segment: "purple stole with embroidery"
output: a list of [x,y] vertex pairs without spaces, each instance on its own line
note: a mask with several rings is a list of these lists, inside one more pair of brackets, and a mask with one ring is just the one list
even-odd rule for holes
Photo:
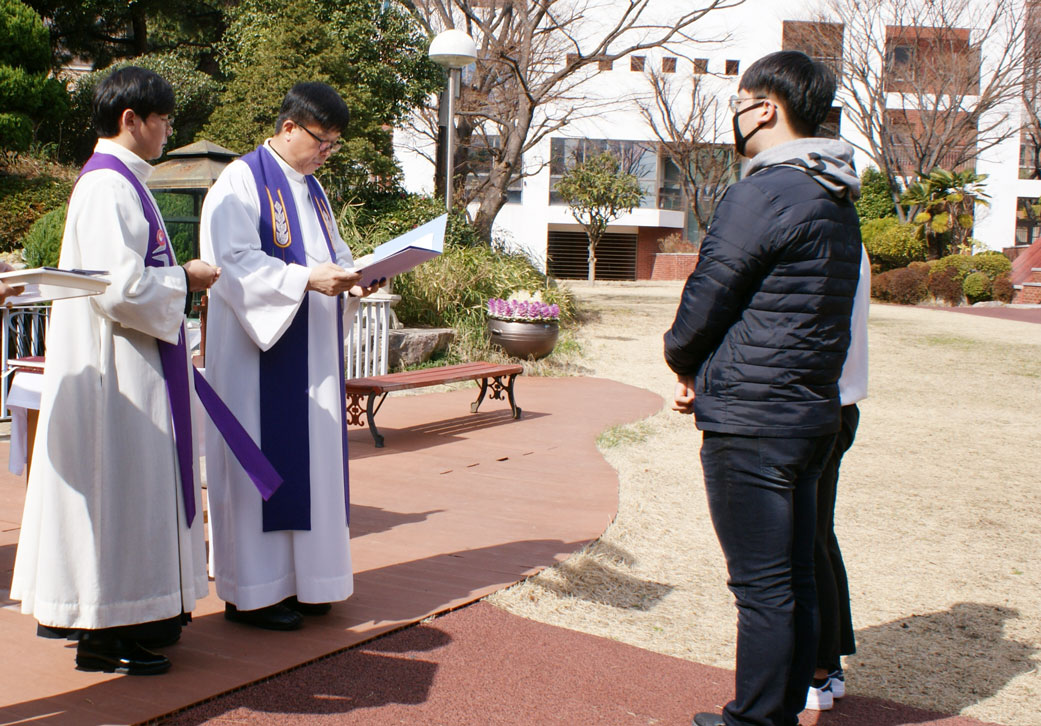
[[[191,409],[185,329],[182,323],[176,345],[157,340],[170,406],[187,523],[191,527],[196,511],[194,484]],[[200,399],[214,423],[264,498],[270,498],[282,481],[277,472],[262,454],[245,430],[199,372],[192,367],[196,389]],[[143,213],[148,224],[148,240],[144,261],[146,266],[161,267],[176,265],[172,246],[158,212],[141,182],[119,158],[111,154],[95,153],[82,168],[79,178],[94,170],[107,169],[117,172],[130,182],[139,196]]]
[[[292,323],[272,347],[260,353],[261,448],[285,482],[274,495],[263,503],[263,531],[292,530],[309,530],[311,526],[309,406],[308,347],[308,293],[306,293]],[[240,158],[250,167],[257,187],[261,212],[258,230],[263,252],[288,264],[293,263],[308,267],[297,209],[287,177],[270,150],[262,146]],[[317,180],[308,174],[306,181],[313,210],[321,224],[331,261],[336,262],[331,227],[333,223],[328,202]],[[343,351],[343,295],[337,295],[338,370],[341,407],[345,401]],[[350,507],[346,420],[341,414],[342,462],[347,521]]]

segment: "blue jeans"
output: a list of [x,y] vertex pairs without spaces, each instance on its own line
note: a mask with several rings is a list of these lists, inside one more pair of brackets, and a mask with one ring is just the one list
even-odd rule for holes
[[814,670],[818,635],[817,608],[814,575],[814,543],[817,480],[833,445],[835,435],[809,438],[776,438],[740,436],[705,431],[701,455],[710,514],[727,563],[729,587],[736,599],[738,618],[735,699],[724,708],[723,717],[728,726],[797,726]]

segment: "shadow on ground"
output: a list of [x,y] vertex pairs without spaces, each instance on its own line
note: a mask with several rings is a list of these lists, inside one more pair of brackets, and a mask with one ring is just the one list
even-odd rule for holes
[[[1004,636],[1005,624],[1019,616],[1018,610],[982,603],[957,603],[948,610],[909,617],[857,631],[858,654],[847,658],[846,668],[851,692],[868,699],[896,699],[909,705],[954,714],[997,694],[1014,678],[1035,669],[1037,648]],[[838,723],[822,716],[820,724]],[[906,713],[900,723],[918,723],[922,721],[908,721]]]

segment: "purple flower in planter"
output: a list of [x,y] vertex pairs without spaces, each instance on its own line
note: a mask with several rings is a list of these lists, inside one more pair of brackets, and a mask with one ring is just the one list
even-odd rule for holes
[[492,298],[487,301],[487,313],[489,318],[518,322],[553,322],[559,320],[560,310],[557,304],[549,305],[540,300],[532,299],[515,300],[517,299],[504,300],[500,298]]

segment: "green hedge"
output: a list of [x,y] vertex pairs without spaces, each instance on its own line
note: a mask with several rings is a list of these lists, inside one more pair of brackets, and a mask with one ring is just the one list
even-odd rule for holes
[[4,212],[0,217],[0,252],[8,252],[22,246],[22,239],[34,222],[47,213],[62,206],[67,202],[74,182],[72,178],[66,179],[45,175],[31,178],[0,173],[0,203]]
[[23,257],[27,267],[58,266],[67,210],[66,204],[49,212],[36,221],[24,239]]
[[900,223],[894,216],[877,219],[871,219],[861,224],[861,232],[864,245],[874,267],[879,272],[905,267],[912,262],[924,260],[927,250],[924,240],[920,239],[914,225]]

